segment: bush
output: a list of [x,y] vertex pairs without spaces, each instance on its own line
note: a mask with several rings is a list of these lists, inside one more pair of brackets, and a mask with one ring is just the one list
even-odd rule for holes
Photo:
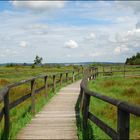
[[35,68],[35,64],[32,64],[31,68],[34,69]]

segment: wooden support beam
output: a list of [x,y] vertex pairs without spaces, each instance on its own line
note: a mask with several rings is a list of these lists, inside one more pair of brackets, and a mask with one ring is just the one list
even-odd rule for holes
[[89,106],[90,102],[90,95],[89,95],[85,93],[84,94],[84,99],[83,103],[84,101],[83,106],[83,127],[85,131],[87,129],[88,119]]
[[68,73],[66,73],[66,82],[68,82]]
[[62,78],[63,74],[61,72],[60,77],[60,86],[62,86]]
[[72,77],[72,82],[76,81],[75,80],[75,72],[73,70]]
[[9,90],[4,97],[4,138],[7,139],[8,139],[10,130],[10,115],[9,102]]
[[53,75],[53,91],[55,94],[56,88],[56,75]]
[[34,78],[31,82],[31,111],[34,115],[35,113],[35,80]]
[[44,78],[45,90],[45,96],[47,99],[48,95],[48,83],[47,82],[48,76],[45,76]]
[[129,135],[130,125],[129,127],[130,123],[130,114],[118,108],[118,119],[117,126],[118,124],[117,128],[118,134],[118,139],[121,140],[129,140]]

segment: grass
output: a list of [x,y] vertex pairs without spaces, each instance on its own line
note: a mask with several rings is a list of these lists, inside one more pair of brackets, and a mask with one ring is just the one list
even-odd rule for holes
[[[124,65],[123,64],[119,65],[112,64],[110,65],[106,65],[98,66],[98,71],[100,72],[104,72],[102,71],[106,72],[117,71],[112,73],[114,74],[112,75],[119,76],[121,75],[122,77],[124,75]],[[125,73],[127,75],[134,75],[135,74],[140,75],[140,64],[139,66],[135,66],[125,65],[125,71],[128,71],[126,72]],[[117,72],[120,71],[122,72]]]
[[[133,75],[133,77],[125,77],[124,79],[124,66],[122,65],[104,65],[104,67],[102,66],[96,66],[98,67],[98,71],[101,72],[96,80],[93,80],[88,83],[88,88],[93,91],[95,91],[100,94],[101,94],[117,99],[126,101],[132,104],[139,105],[140,105],[140,78],[137,76],[140,75],[140,66],[125,66],[125,70],[130,70],[129,72],[125,72],[125,74],[131,76]],[[117,108],[112,105],[109,104],[98,99],[97,98],[91,97],[90,104],[90,112],[91,112],[100,119],[115,130],[117,131]],[[80,140],[91,139],[112,139],[104,133],[100,128],[90,121],[88,121],[88,126],[86,130],[84,131],[82,124],[83,122],[83,118],[81,114],[80,113],[80,117],[77,120],[78,136]],[[130,124],[130,138],[133,139],[140,139],[140,134],[139,129],[140,131],[140,118],[133,115],[131,115]],[[113,72],[113,76],[107,76],[107,75],[103,77],[103,69],[104,69],[104,72],[117,71],[123,71],[121,72]]]
[[[104,95],[117,99],[123,100],[136,105],[140,105],[140,78],[136,77],[127,78],[119,77],[106,77],[108,78],[103,77],[99,77],[95,80],[93,80],[89,82],[89,89],[90,89]],[[116,130],[117,126],[117,111],[116,107],[113,106],[100,100],[93,97],[91,97],[90,107],[90,111],[103,121]],[[139,133],[140,127],[140,118],[139,118],[135,116],[131,115],[130,128],[130,138],[133,139],[140,139],[140,131]],[[95,125],[93,123],[89,125],[91,125],[95,140],[96,139],[108,139],[110,138]]]
[[[63,72],[67,70],[73,70],[73,66],[69,66],[53,67],[49,67],[45,66],[41,67],[37,67],[34,69],[31,68],[31,66],[14,66],[12,67],[0,66],[0,89],[4,87],[6,85],[12,83],[19,82],[19,81],[34,77],[35,76],[37,76],[41,74],[50,74],[54,73]],[[78,67],[75,66],[75,71]]]
[[[34,69],[28,66],[25,67],[21,66],[17,66],[13,67],[0,67],[0,88],[2,88],[8,84],[30,78],[34,76],[36,76],[40,74],[54,74],[60,72],[64,72],[67,70],[74,70],[73,67],[74,66],[56,67],[37,67]],[[9,139],[14,139],[17,137],[16,136],[20,130],[22,128],[28,123],[29,123],[31,119],[34,115],[30,112],[31,107],[31,103],[30,98],[24,102],[16,107],[14,109],[10,110],[10,130]],[[11,89],[10,92],[10,103],[23,96],[30,92],[30,82],[29,84],[25,84]],[[36,95],[35,99],[36,105],[36,113],[41,110],[44,105],[49,102],[49,101],[54,94],[50,88],[49,91],[48,97],[46,100],[44,93],[44,91],[41,91],[41,93]],[[0,123],[0,137],[4,139],[3,134],[4,121],[3,119]],[[41,87],[44,83],[44,79],[37,79],[36,82],[36,88],[37,88]],[[63,86],[72,82],[70,81],[67,83],[62,83],[64,84],[60,87],[58,84],[56,92]],[[52,78],[48,78],[48,83],[52,83]],[[0,104],[0,111],[3,106],[3,104]],[[59,74],[56,78],[58,80],[59,78]],[[65,76],[63,76],[63,81],[65,78]],[[79,67],[75,67],[75,71],[77,68]],[[68,75],[71,76],[73,75]]]

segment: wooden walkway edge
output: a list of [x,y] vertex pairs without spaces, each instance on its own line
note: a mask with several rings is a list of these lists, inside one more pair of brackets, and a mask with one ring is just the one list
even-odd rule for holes
[[82,81],[78,81],[74,83],[67,86],[63,88],[52,98],[48,104],[43,107],[42,111],[41,111],[37,114],[35,116],[31,121],[30,123],[26,125],[26,127],[22,129],[19,133],[17,137],[17,139],[70,139],[75,140],[73,139],[78,139],[77,135],[76,120],[76,115],[80,115],[75,113],[75,106],[80,90],[80,82]]

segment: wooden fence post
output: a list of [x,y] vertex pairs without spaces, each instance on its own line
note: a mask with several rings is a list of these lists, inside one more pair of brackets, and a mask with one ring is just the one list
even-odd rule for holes
[[97,69],[97,77],[99,75],[98,68]]
[[84,67],[82,65],[82,73],[84,76]]
[[84,99],[83,103],[84,101],[83,108],[83,127],[85,131],[87,129],[88,119],[89,106],[90,100],[90,96],[88,95],[84,92]]
[[35,114],[35,79],[31,81],[31,111],[34,115]]
[[72,82],[76,81],[75,80],[75,74],[73,70],[72,77]]
[[4,138],[8,139],[10,130],[10,118],[9,114],[10,116],[9,103],[9,91],[8,91],[5,96],[4,99]]
[[94,70],[94,74],[93,79],[96,79],[97,74],[96,73],[96,67]]
[[103,76],[104,74],[104,65],[103,67]]
[[112,67],[110,67],[110,69],[111,77],[113,75],[112,71]]
[[80,69],[78,67],[78,80],[80,77]]
[[124,65],[124,79],[125,77],[125,63]]
[[62,86],[62,72],[60,75],[60,86]]
[[66,73],[66,82],[68,82],[68,73]]
[[81,98],[80,107],[81,112],[83,112],[83,102],[84,96],[83,89],[84,88],[80,87],[80,94]]
[[48,91],[48,86],[47,82],[48,76],[46,76],[44,77],[45,87],[45,95],[46,99],[48,96],[48,92],[47,89]]
[[126,112],[121,110],[118,108],[118,123],[117,121],[118,125],[117,123],[118,138],[120,140],[124,140],[122,139],[128,140],[129,138],[129,132],[130,118],[130,114]]
[[90,80],[94,78],[92,77],[93,75],[92,76],[93,72],[93,69],[91,67],[90,74]]
[[96,78],[98,75],[98,68],[96,68]]
[[55,94],[56,86],[56,77],[57,76],[53,75],[53,91]]

